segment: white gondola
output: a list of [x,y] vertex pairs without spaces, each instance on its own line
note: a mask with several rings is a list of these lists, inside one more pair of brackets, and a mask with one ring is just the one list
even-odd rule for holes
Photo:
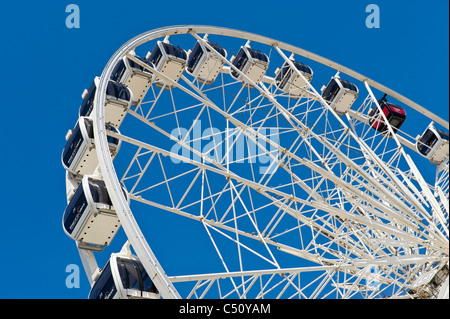
[[111,254],[111,257],[95,281],[89,295],[88,299],[130,299],[134,298],[157,299],[161,298],[160,294],[140,261],[137,257],[129,254],[125,255],[121,253],[117,254]]
[[[209,85],[215,81],[218,75],[222,69],[225,63],[223,59],[215,53],[210,50],[202,41],[198,41],[192,50],[188,50],[188,58],[186,68],[187,73],[198,79],[197,80],[202,83]],[[226,59],[227,55],[227,51],[218,45],[208,41],[206,42],[219,54]]]
[[419,153],[426,158],[430,160],[431,163],[438,165],[448,158],[449,154],[449,135],[448,133],[434,127],[433,123],[431,123],[424,132],[424,133],[416,138],[416,148]]
[[[130,89],[122,85],[109,80],[107,87],[106,92],[105,117],[105,122],[116,127],[120,126],[132,103],[133,99],[133,95]],[[91,116],[94,104],[94,100],[98,84],[100,79],[96,76],[89,90],[85,90],[82,95],[83,101],[78,112],[80,117],[86,117]]]
[[[306,87],[311,80],[313,76],[313,72],[311,68],[304,64],[298,62],[291,59],[292,63],[297,70],[292,69],[288,62],[285,61],[281,68],[276,70],[275,83],[276,85],[281,91],[290,95],[290,97],[297,98],[302,95],[306,91]],[[297,72],[298,69],[302,76]]]
[[[147,53],[146,59],[151,63],[155,70],[156,70],[175,82],[178,82],[186,66],[187,55],[186,51],[179,47],[168,43],[166,39],[165,41],[158,41],[151,53]],[[172,86],[171,82],[166,80],[165,77],[155,74],[153,80],[156,86],[163,87],[167,89]]]
[[[80,117],[74,129],[69,131],[66,137],[67,142],[62,153],[62,163],[65,169],[75,175],[92,175],[95,171],[98,165],[97,154],[95,148],[95,144],[93,130],[93,124],[92,120],[86,117]],[[113,159],[120,149],[121,142],[119,139],[108,137],[109,147]],[[105,129],[118,133],[117,129],[111,125],[107,124]]]
[[[120,221],[116,214],[104,182],[101,180],[95,179],[88,176],[84,176],[78,188],[67,206],[63,216],[62,222],[65,233],[71,238],[78,242],[80,248],[101,251],[109,245],[120,227]],[[128,200],[128,195],[124,192]]]
[[[254,83],[257,84],[261,81],[267,70],[269,65],[269,59],[266,54],[254,49],[251,49],[247,44],[244,46],[242,46],[236,56],[233,56],[230,61],[234,67],[235,67],[240,71]],[[240,81],[243,81],[245,84],[245,77],[240,74],[235,70],[231,68],[231,76]],[[252,87],[250,84],[246,83],[247,87]]]
[[322,96],[324,100],[328,102],[330,106],[337,114],[341,116],[345,114],[351,107],[357,98],[359,93],[357,86],[347,81],[340,79],[338,75],[333,76],[327,86],[322,86]]
[[[393,104],[388,102],[386,98],[387,94],[385,94],[381,99],[377,101],[381,110],[395,134],[400,128],[406,120],[406,112],[401,106]],[[386,133],[388,130],[388,124],[384,120],[382,116],[379,111],[378,107],[374,106],[368,113],[369,121],[369,125],[374,129],[380,132]]]
[[122,85],[109,81],[107,87],[106,92],[105,117],[105,123],[115,126],[117,129],[121,125],[126,114],[132,103],[133,99],[133,95],[130,89]]
[[[137,105],[142,102],[150,87],[152,79],[152,73],[148,70],[143,67],[139,64],[131,60],[124,56],[117,64],[112,73],[110,78],[111,80],[128,88],[132,91],[133,99],[133,103]],[[138,56],[134,57],[146,64],[151,65],[148,60],[145,59]]]

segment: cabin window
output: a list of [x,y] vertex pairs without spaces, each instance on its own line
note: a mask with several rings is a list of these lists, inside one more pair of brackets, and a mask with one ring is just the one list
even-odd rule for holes
[[[119,139],[111,136],[107,135],[107,140],[109,144],[118,145],[119,143]],[[114,126],[107,124],[105,126],[106,129],[115,133],[118,133],[118,131]]]
[[340,87],[336,81],[335,79],[332,79],[328,86],[326,88],[323,94],[323,98],[327,101],[332,102],[338,93],[340,89]]
[[109,262],[105,267],[100,276],[94,285],[89,295],[89,299],[112,299],[115,295],[117,291],[111,272],[110,264]]
[[125,63],[124,62],[122,58],[117,64],[112,73],[110,79],[113,81],[118,82],[122,77],[126,69]]
[[[149,73],[149,70],[144,69],[141,65],[129,59],[128,60],[131,68],[134,69],[141,71],[148,71]],[[149,64],[149,61],[145,59],[138,56],[135,56],[135,58],[141,61],[146,64]]]
[[131,97],[129,92],[127,88],[123,86],[115,84],[114,82],[110,81],[109,81],[107,86],[106,93],[107,96],[112,96],[118,99],[129,101]]
[[397,117],[394,117],[389,121],[391,125],[394,129],[394,131],[400,127],[403,123],[402,119]]
[[432,147],[434,146],[438,139],[435,134],[431,129],[427,129],[418,142],[418,151],[426,157],[429,153]]
[[[293,71],[288,62],[284,62],[284,63],[281,69],[278,73],[276,78],[277,84],[280,89],[283,89],[286,85]],[[293,64],[298,71],[311,75],[312,75],[312,69],[307,66],[301,63],[294,61],[292,61]]]
[[249,53],[252,58],[265,62],[268,62],[268,57],[263,53],[259,51],[248,48]]
[[71,234],[75,228],[79,220],[88,206],[84,191],[81,183],[66,209],[64,214],[63,221],[64,227],[67,232]]
[[166,54],[174,56],[180,59],[186,60],[186,52],[182,49],[169,44],[163,42],[162,44]]
[[95,203],[101,203],[106,204],[112,206],[112,203],[108,194],[106,186],[104,182],[99,180],[88,179],[89,188],[91,193],[92,198]]
[[66,144],[66,145],[63,151],[63,162],[67,168],[71,165],[76,155],[84,140],[78,123],[77,123],[74,129],[70,138]]
[[133,289],[140,290],[139,283],[139,275],[138,268],[135,263],[131,260],[118,258],[117,262],[120,276],[122,283],[124,289]]
[[340,80],[341,83],[343,87],[353,91],[356,92],[357,92],[357,89],[355,85],[349,82],[344,80]]
[[127,259],[118,258],[117,262],[118,262],[119,273],[121,278],[122,284],[124,289],[134,289],[148,292],[152,292],[157,293],[157,290],[141,263],[133,260]]
[[[223,48],[216,44],[208,41],[208,44],[215,49],[218,53],[224,57],[226,56],[226,52]],[[212,52],[207,48],[205,48],[209,51],[207,52]]]
[[200,59],[203,55],[203,51],[199,43],[197,42],[189,56],[189,59],[187,65],[188,71],[192,73],[195,69]]
[[[243,68],[246,63],[247,63],[248,59],[248,58],[244,50],[243,51],[242,47],[236,56],[233,62],[233,65],[238,69],[242,71]],[[233,68],[232,73],[232,74],[234,77],[238,77],[239,75]]]
[[283,79],[287,74],[290,69],[290,68],[287,62],[285,62],[282,67],[277,76],[276,80],[279,81]]
[[159,293],[146,271],[142,264],[139,263],[139,267],[143,281],[143,290],[147,292]]
[[292,71],[291,71],[290,67],[286,61],[283,65],[276,78],[277,83],[278,81],[278,86],[282,89],[284,88],[286,84],[290,77]]
[[449,141],[449,134],[443,131],[438,129],[437,131],[441,138],[445,140]]
[[94,81],[91,86],[80,107],[79,116],[89,116],[92,111],[93,108],[94,96],[95,98],[96,86]]
[[92,139],[94,138],[93,129],[93,123],[88,118],[84,118],[84,123],[87,133],[88,137]]
[[158,45],[156,45],[154,50],[152,52],[149,58],[149,61],[156,67],[157,67],[162,57],[162,53]]
[[293,63],[298,70],[311,75],[312,73],[312,72],[311,68],[301,63],[294,61],[293,62]]
[[[404,122],[406,118],[406,114],[404,110],[398,106],[395,105],[387,102],[383,100],[379,101],[378,101],[389,123],[395,132],[399,129]],[[383,122],[382,130],[388,129],[387,128],[387,127],[384,123],[383,119],[380,120]]]

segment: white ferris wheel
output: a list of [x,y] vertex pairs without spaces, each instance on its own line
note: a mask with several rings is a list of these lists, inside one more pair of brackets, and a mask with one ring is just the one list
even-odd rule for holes
[[[66,169],[67,207],[63,217],[63,230],[75,241],[91,286],[90,298],[444,298],[448,298],[449,216],[449,123],[432,112],[390,89],[350,69],[297,47],[259,35],[220,27],[188,25],[159,28],[134,37],[113,54],[102,73],[83,94],[77,124],[67,135],[61,161]],[[127,240],[121,251],[111,254],[107,265],[98,265],[96,256],[104,253],[121,228]],[[408,118],[419,118],[422,126],[408,124]]]

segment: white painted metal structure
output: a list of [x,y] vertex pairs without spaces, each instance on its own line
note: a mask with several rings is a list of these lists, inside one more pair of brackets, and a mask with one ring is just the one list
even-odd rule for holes
[[[291,45],[247,32],[217,27],[188,25],[161,28],[144,33],[128,41],[110,59],[101,76],[95,98],[93,115],[95,143],[99,164],[97,173],[105,182],[117,215],[128,240],[163,298],[429,298],[448,295],[448,261],[449,251],[448,216],[449,208],[448,157],[437,167],[416,154],[414,135],[421,134],[424,128],[403,126],[396,134],[388,124],[389,134],[377,132],[368,125],[367,115],[384,92],[404,106],[409,116],[413,113],[435,123],[449,130],[449,123],[420,105],[368,78],[329,60]],[[134,56],[143,56],[159,41],[169,41],[189,50],[198,40],[223,62],[221,73],[210,86],[185,72],[174,80],[153,66]],[[159,83],[153,82],[141,102],[129,108],[119,134],[105,130],[106,87],[114,66],[125,57],[150,71]],[[183,263],[173,256],[179,267],[158,261],[161,252],[150,248],[146,222],[153,228],[165,228],[180,244],[192,237],[204,236],[192,249],[192,257],[199,270],[186,272]],[[349,111],[342,116],[338,116],[315,89],[328,82],[315,83],[323,71],[323,79],[329,79],[337,70],[344,80],[347,76],[358,86],[359,96]],[[245,44],[268,54],[270,65],[260,84],[256,84],[205,41],[205,37],[227,50],[231,57]],[[288,94],[277,89],[273,75],[284,63],[288,63],[308,85],[302,96],[291,99]],[[93,283],[99,271],[94,252],[78,248],[89,279]],[[292,65],[292,59],[314,65],[314,80],[310,82]],[[122,146],[113,163],[107,142],[108,137],[120,138]],[[425,166],[416,164],[419,158],[436,171],[435,181],[423,174]],[[157,216],[174,217],[170,224],[159,225]],[[122,191],[122,186],[129,193],[130,205]],[[237,79],[230,75],[232,69],[240,75]],[[176,273],[165,273],[167,269],[175,269]],[[153,238],[152,247],[159,246]],[[177,226],[181,217],[183,227]]]

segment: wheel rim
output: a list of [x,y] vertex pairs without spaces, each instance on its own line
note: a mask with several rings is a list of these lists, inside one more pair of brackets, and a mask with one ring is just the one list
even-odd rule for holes
[[[127,116],[139,121],[170,141],[169,135],[175,128],[182,137],[175,143],[188,150],[185,154],[170,154],[174,144],[170,148],[152,144],[146,139],[127,138],[125,133],[115,136],[139,149],[119,173],[109,155],[103,108],[96,106],[105,104],[105,94],[96,94],[94,128],[100,168],[115,208],[127,237],[164,298],[223,296],[260,298],[264,297],[377,297],[385,295],[405,296],[406,290],[412,287],[421,273],[441,267],[448,261],[448,216],[442,200],[433,199],[438,186],[448,199],[448,160],[440,168],[442,172],[435,185],[429,186],[404,148],[401,138],[392,132],[391,138],[375,133],[357,117],[372,107],[378,107],[374,92],[381,90],[447,128],[447,122],[398,94],[350,70],[305,51],[271,39],[239,31],[213,27],[183,26],[165,28],[147,32],[129,41],[113,55],[104,70],[99,85],[98,92],[105,92],[108,78],[118,60],[147,42],[167,36],[187,35],[197,42],[197,33],[239,38],[263,45],[282,61],[292,52],[324,64],[364,82],[358,89],[366,88],[366,100],[354,106],[356,113],[342,118],[335,114],[311,85],[303,98],[291,99],[266,82],[251,90],[230,79],[228,74],[223,74],[221,84],[212,89],[194,81],[187,76],[168,91],[152,87],[147,94],[150,100],[131,110]],[[132,193],[130,198],[157,208],[176,213],[200,223],[211,242],[223,269],[202,275],[180,274],[168,277],[152,251],[121,191],[122,186]],[[131,172],[138,166],[142,173],[138,185],[152,168],[159,163],[159,176],[140,189],[129,184],[137,179]],[[239,139],[229,140],[240,133],[244,138],[244,148],[253,148],[254,152],[240,157],[224,156],[230,148],[236,153]],[[234,244],[237,262],[228,261],[215,235]],[[180,295],[173,282],[194,281],[194,286],[188,294]],[[244,252],[270,266],[257,268],[253,259],[248,266]],[[146,198],[145,194],[160,190],[161,186],[166,186],[166,196]],[[172,106],[171,112],[152,113],[164,101]],[[188,191],[175,190],[173,184],[190,180]],[[210,138],[215,135],[209,147],[194,145],[201,138]],[[222,196],[227,196],[232,209],[225,209]],[[179,103],[178,92],[191,101]],[[226,101],[220,108],[215,92]],[[289,255],[289,261],[279,260],[280,253]],[[233,102],[226,96],[235,88]],[[194,132],[210,131],[194,138]],[[215,146],[214,156],[205,154]],[[189,163],[174,163],[188,157]],[[296,265],[297,260],[308,260],[305,264]],[[288,231],[276,233],[283,225]],[[228,278],[228,286],[221,281],[223,277]],[[226,150],[220,154],[218,145]],[[418,196],[413,187],[423,193]],[[226,137],[216,143],[218,136]]]

